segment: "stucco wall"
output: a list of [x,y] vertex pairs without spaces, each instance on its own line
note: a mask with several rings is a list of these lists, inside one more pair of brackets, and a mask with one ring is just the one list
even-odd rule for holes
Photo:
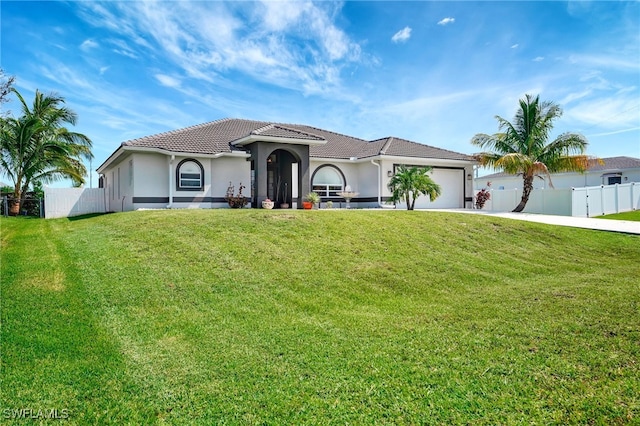
[[[247,187],[243,192],[248,198],[251,194],[251,184],[250,163],[243,158],[222,157],[218,158],[191,156],[175,156],[170,165],[170,156],[157,153],[134,153],[124,157],[122,161],[111,165],[104,172],[107,203],[107,210],[112,211],[132,210],[143,208],[166,208],[170,205],[169,194],[173,193],[171,208],[199,208],[226,207],[227,203],[224,199],[230,181],[238,189],[240,182]],[[192,191],[178,190],[176,183],[176,168],[181,161],[187,159],[193,159],[200,163],[204,171],[203,190]]]
[[133,182],[135,178],[133,174],[135,169],[132,166],[132,156],[128,155],[123,157],[122,161],[112,165],[104,174],[105,178],[106,206],[106,211],[124,211],[132,209],[131,205],[133,193]]

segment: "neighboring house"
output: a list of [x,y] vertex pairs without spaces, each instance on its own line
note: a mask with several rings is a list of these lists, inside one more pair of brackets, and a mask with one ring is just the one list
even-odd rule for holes
[[[557,173],[551,174],[551,181],[554,188],[577,188],[640,182],[640,159],[631,157],[622,156],[618,157],[602,158],[604,164],[593,164],[583,173],[575,172]],[[497,173],[475,178],[475,185],[477,190],[487,187],[487,182],[491,182],[491,189],[496,190],[522,189],[523,183],[523,177],[504,173]],[[547,177],[543,180],[536,178],[533,183],[535,189],[550,188]]]
[[346,189],[359,193],[350,203],[359,207],[384,207],[391,194],[387,186],[389,180],[399,165],[432,166],[431,178],[442,187],[442,195],[432,202],[423,196],[416,204],[416,208],[470,208],[473,194],[473,167],[477,164],[471,156],[393,137],[369,141],[304,125],[283,124],[239,119],[224,119],[124,142],[115,151],[97,170],[100,175],[100,187],[105,188],[106,207],[110,212],[143,208],[205,208],[226,207],[225,195],[230,184],[237,192],[241,183],[246,187],[243,192],[253,207],[261,206],[262,201],[269,198],[279,204],[286,202],[293,208],[300,208],[303,197],[311,191],[318,192],[324,202],[332,199],[337,207],[344,199],[337,194]]

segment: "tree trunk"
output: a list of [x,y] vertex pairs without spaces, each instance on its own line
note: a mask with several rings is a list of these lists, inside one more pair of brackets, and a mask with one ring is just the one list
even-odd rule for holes
[[21,203],[21,196],[22,194],[19,188],[21,187],[17,186],[14,188],[13,199],[13,200],[9,202],[9,215],[14,216],[15,216],[19,215],[20,211]]
[[524,209],[529,199],[531,192],[533,188],[533,175],[529,176],[525,175],[524,177],[523,194],[520,202],[512,212],[522,212]]
[[14,216],[20,215],[19,214],[21,205],[21,201],[18,197],[17,199],[11,200],[9,202],[10,206],[9,207],[9,215]]

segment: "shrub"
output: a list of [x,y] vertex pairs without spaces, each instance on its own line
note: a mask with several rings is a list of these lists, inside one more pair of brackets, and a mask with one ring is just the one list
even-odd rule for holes
[[[482,209],[487,201],[490,200],[490,192],[486,189],[488,188],[482,188],[476,195],[476,200],[475,205],[477,209]],[[491,182],[487,182],[487,187],[491,187]]]

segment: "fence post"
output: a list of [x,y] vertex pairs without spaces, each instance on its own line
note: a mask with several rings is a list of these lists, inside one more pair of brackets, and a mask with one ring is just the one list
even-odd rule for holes
[[3,202],[3,210],[2,214],[6,217],[8,217],[8,196],[4,196],[3,198],[2,196]]
[[586,215],[588,219],[590,217],[589,212],[589,193],[587,188],[586,191],[586,198],[585,196],[586,204]]

